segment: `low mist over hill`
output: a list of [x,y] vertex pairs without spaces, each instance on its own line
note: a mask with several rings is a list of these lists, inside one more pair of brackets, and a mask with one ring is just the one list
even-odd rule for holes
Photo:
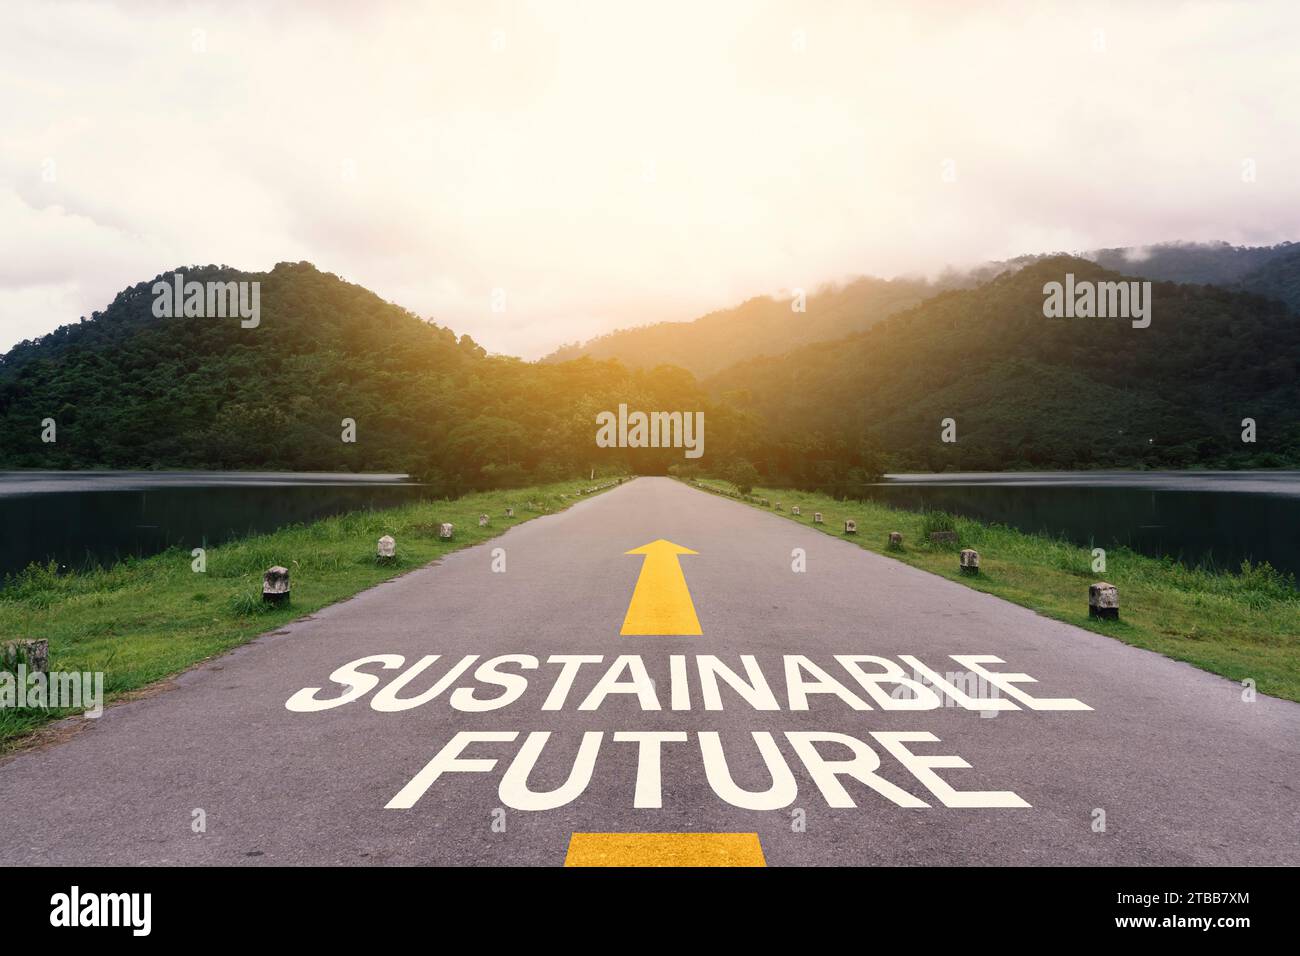
[[[885,280],[865,276],[841,286],[829,286],[807,297],[803,312],[793,310],[791,297],[756,297],[733,309],[717,311],[688,322],[666,322],[615,331],[583,343],[566,345],[545,360],[560,361],[585,355],[602,359],[613,358],[632,366],[650,368],[660,364],[675,364],[702,376],[712,375],[735,363],[766,356],[776,356],[806,344],[831,341],[869,328],[879,321],[945,291],[971,287],[1048,258],[1041,254],[994,262],[966,271],[949,270],[933,281],[914,278]],[[1120,274],[1183,283],[1212,284],[1276,298],[1300,310],[1300,245],[1289,243],[1259,247],[1234,246],[1227,243],[1170,243],[1143,247],[1118,247],[1078,253],[1080,257]]]
[[1245,281],[1247,276],[1270,265],[1300,248],[1292,243],[1254,247],[1234,246],[1225,242],[1197,243],[1169,242],[1143,247],[1126,247],[1094,250],[1080,255],[1103,267],[1121,273],[1183,283],[1196,283],[1232,286]]
[[872,324],[947,288],[971,281],[953,274],[933,283],[923,279],[886,280],[864,277],[839,287],[829,286],[804,296],[803,311],[795,311],[793,298],[756,297],[735,308],[714,312],[690,322],[665,322],[613,332],[580,345],[569,345],[556,351],[545,361],[561,361],[585,355],[600,359],[613,358],[633,366],[649,368],[662,364],[674,364],[705,377],[739,361],[755,357],[779,355],[799,345],[835,338],[869,328]]

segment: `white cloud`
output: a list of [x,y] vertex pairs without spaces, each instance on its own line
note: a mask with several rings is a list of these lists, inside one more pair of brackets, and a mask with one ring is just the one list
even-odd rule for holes
[[[105,306],[120,289],[178,265],[213,262],[265,270],[278,261],[307,259],[501,351],[536,357],[558,344],[628,324],[690,317],[764,291],[858,273],[899,274],[1034,252],[1186,239],[1267,242],[1296,237],[1300,132],[1287,117],[1300,68],[1290,49],[1300,15],[1292,3],[1010,4],[976,15],[954,5],[654,4],[350,5],[5,4],[0,59],[0,349]],[[490,311],[492,289],[507,290],[507,312]],[[1241,161],[1256,161],[1258,181],[1242,183]],[[951,159],[957,179],[944,183],[940,164]]]

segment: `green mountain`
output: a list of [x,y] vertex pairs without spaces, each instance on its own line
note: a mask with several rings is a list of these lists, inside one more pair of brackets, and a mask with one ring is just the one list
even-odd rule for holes
[[934,284],[922,279],[859,279],[839,287],[828,286],[806,297],[804,312],[793,311],[791,298],[756,297],[732,309],[717,311],[688,322],[666,322],[616,331],[582,344],[567,345],[549,356],[545,361],[563,361],[586,355],[598,359],[616,359],[633,367],[652,368],[662,364],[678,365],[701,377],[713,374],[736,362],[755,357],[779,355],[799,345],[833,339],[865,329],[884,318],[916,304],[940,291],[972,281],[951,272]]
[[[679,369],[633,372],[617,364],[585,360],[548,366],[488,355],[478,345],[307,263],[282,263],[266,274],[213,266],[184,268],[185,281],[260,282],[260,323],[245,329],[238,318],[160,318],[153,313],[155,282],[173,282],[170,272],[122,291],[105,311],[15,348],[0,359],[0,467],[235,468],[409,472],[454,491],[573,476],[594,467],[664,468],[682,452],[605,450],[594,447],[595,414],[626,401],[634,408],[710,408],[692,377]],[[729,454],[726,412],[711,413],[707,449]],[[344,442],[344,418],[355,421],[356,442]],[[54,419],[54,442],[42,441],[44,420]]]
[[1124,247],[1096,250],[1080,254],[1106,269],[1156,280],[1217,285],[1252,289],[1246,278],[1254,272],[1268,268],[1279,259],[1300,251],[1300,245],[1288,242],[1272,246],[1244,247],[1221,242],[1197,243],[1170,242],[1144,247]]
[[[1012,467],[1270,465],[1300,462],[1300,321],[1280,303],[1242,292],[1168,282],[1154,283],[1151,327],[1135,329],[1128,320],[1095,318],[1049,319],[1044,316],[1044,285],[1072,273],[1080,280],[1122,280],[1121,276],[1080,258],[1050,257],[973,289],[948,292],[839,341],[807,346],[776,359],[758,359],[736,365],[705,381],[709,390],[764,422],[774,446],[767,455],[779,468],[782,444],[815,432],[849,444],[863,442],[885,449],[893,468],[985,470]],[[1247,445],[1240,440],[1243,418],[1256,419],[1257,442]],[[957,442],[941,442],[941,420],[955,419]]]
[[[702,378],[719,373],[731,364],[761,357],[774,357],[804,345],[831,341],[871,328],[875,323],[947,290],[969,288],[1050,257],[1041,255],[1027,255],[963,271],[949,270],[936,280],[860,278],[840,287],[826,287],[807,299],[805,313],[793,312],[790,298],[756,297],[735,308],[713,312],[692,321],[660,323],[615,331],[580,344],[565,345],[544,361],[562,361],[584,356],[618,360],[633,367],[652,368],[662,364],[680,365]],[[1165,243],[1143,248],[1119,247],[1084,252],[1080,256],[1109,270],[1156,280],[1218,285],[1279,299],[1300,310],[1300,244],[1284,243],[1274,246],[1244,247],[1215,243]]]
[[1300,312],[1300,245],[1293,245],[1282,254],[1271,257],[1239,278],[1234,287],[1287,303],[1295,312]]
[[[189,282],[259,282],[261,314],[256,328],[242,328],[239,318],[168,318],[155,315],[154,283],[173,281],[173,272],[126,289],[104,311],[0,356],[0,468],[241,468],[410,472],[446,493],[586,474],[589,469],[747,474],[844,495],[885,469],[1255,466],[1300,464],[1300,320],[1279,301],[1212,286],[1155,283],[1151,327],[1138,330],[1125,319],[1045,319],[1043,285],[1072,273],[1080,280],[1122,280],[1083,258],[1040,259],[973,288],[941,292],[850,335],[730,366],[699,383],[690,371],[665,364],[648,370],[590,358],[534,363],[486,354],[477,344],[306,263],[283,263],[264,274],[213,266],[185,268]],[[681,448],[599,448],[595,417],[622,404],[634,411],[704,411],[707,425],[704,458],[687,459]],[[1242,419],[1255,419],[1258,441],[1241,442]],[[941,421],[955,419],[957,442],[941,442]],[[345,419],[355,423],[355,441],[347,441]]]

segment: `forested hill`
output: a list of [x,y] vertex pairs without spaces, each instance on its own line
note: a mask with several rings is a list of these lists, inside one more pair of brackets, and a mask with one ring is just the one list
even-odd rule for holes
[[[245,329],[238,318],[158,318],[153,313],[155,281],[173,281],[170,272],[122,291],[104,312],[17,347],[0,359],[0,467],[150,467],[397,471],[417,474],[450,491],[585,474],[590,467],[665,467],[682,452],[599,450],[593,444],[595,414],[627,401],[634,408],[709,408],[692,376],[676,368],[643,373],[589,360],[546,366],[488,355],[467,336],[460,337],[307,263],[282,263],[269,273],[245,273],[217,266],[184,268],[186,281],[260,281],[260,323]],[[726,413],[711,410],[707,449],[710,455],[735,455]],[[356,441],[343,442],[343,419],[356,421]],[[42,441],[46,418],[55,420],[54,443]]]
[[[1235,465],[1245,467],[1300,463],[1300,321],[1279,302],[1208,286],[1154,283],[1152,325],[1141,330],[1125,320],[1094,318],[1049,319],[1043,315],[1044,284],[1072,272],[1078,279],[1117,280],[1124,278],[1083,259],[1054,256],[970,290],[948,292],[841,341],[808,346],[776,359],[760,359],[737,365],[706,381],[709,390],[763,420],[775,444],[798,435],[873,436],[896,467],[986,469],[1016,467]],[[957,442],[940,442],[940,421],[955,419]],[[1242,419],[1257,421],[1257,443],[1242,444]]]
[[923,279],[893,279],[861,278],[840,287],[829,286],[806,295],[803,312],[793,310],[791,298],[756,297],[735,308],[713,312],[691,322],[667,322],[616,331],[582,344],[564,346],[544,361],[561,361],[585,355],[599,359],[613,358],[636,367],[651,368],[663,364],[679,365],[699,376],[711,375],[738,361],[761,356],[776,356],[804,344],[837,338],[869,328],[872,324],[943,290],[975,282],[972,277],[950,273],[933,283]]
[[1253,291],[1263,291],[1253,287],[1251,275],[1258,270],[1268,270],[1282,258],[1300,251],[1300,244],[1287,242],[1271,246],[1235,246],[1225,242],[1190,243],[1186,242],[1169,242],[1143,247],[1126,247],[1101,249],[1083,253],[1082,257],[1094,262],[1104,268],[1157,280],[1218,285],[1225,287],[1240,287]]
[[[722,372],[727,366],[755,358],[777,356],[801,346],[838,339],[867,329],[879,321],[945,291],[974,287],[1004,272],[1017,270],[1048,257],[1043,255],[1026,255],[962,271],[950,270],[933,280],[907,278],[888,280],[864,277],[843,285],[826,287],[807,297],[805,312],[792,311],[790,298],[756,297],[735,308],[713,312],[692,321],[664,322],[614,331],[580,344],[565,345],[543,361],[561,361],[584,356],[617,360],[635,367],[652,368],[661,364],[677,365],[703,377]],[[1081,257],[1110,270],[1156,280],[1215,285],[1277,298],[1300,311],[1300,243],[1250,247],[1220,242],[1194,243],[1172,242],[1143,247],[1114,247],[1079,253]]]
[[[734,365],[700,384],[689,371],[667,365],[647,370],[591,359],[537,363],[486,354],[478,345],[307,263],[282,263],[269,273],[251,274],[214,266],[185,268],[187,281],[260,281],[260,323],[245,329],[238,318],[158,318],[152,288],[172,272],[124,290],[103,313],[16,348],[0,359],[0,468],[233,468],[410,472],[446,493],[585,474],[590,469],[661,472],[674,465],[849,493],[883,468],[1273,466],[1300,462],[1300,321],[1281,302],[1210,286],[1155,283],[1151,327],[1137,330],[1124,319],[1045,319],[1043,285],[1072,272],[1080,279],[1122,279],[1083,259],[1042,259],[974,288],[941,293],[844,338]],[[622,405],[645,411],[704,411],[707,423],[704,458],[688,461],[680,448],[597,448],[595,415]],[[1258,442],[1241,443],[1243,418],[1256,420]],[[956,420],[957,442],[940,441],[944,418]],[[346,441],[345,419],[355,423],[355,441]]]
[[1300,311],[1300,244],[1287,242],[1271,246],[1246,247],[1220,242],[1207,243],[1165,243],[1142,248],[1121,248],[1097,250],[1082,256],[1106,268],[1155,279],[1186,283],[1213,284],[1228,289],[1250,292],[1285,302],[1294,310]]
[[1293,244],[1282,254],[1271,257],[1265,262],[1241,276],[1233,286],[1248,291],[1285,302],[1296,312],[1300,314],[1300,245]]
[[[434,429],[442,416],[440,391],[483,359],[483,351],[470,340],[424,322],[359,287],[321,273],[308,264],[280,264],[271,273],[244,273],[216,266],[183,269],[186,281],[260,281],[260,325],[243,329],[238,318],[157,318],[152,311],[154,282],[172,282],[172,272],[122,291],[105,311],[13,349],[0,363],[0,426],[7,465],[137,466],[151,462],[173,465],[333,467],[361,462],[363,449],[396,466],[417,464],[402,454],[400,436],[407,424],[395,420],[398,406],[427,419],[421,424]],[[364,422],[365,446],[340,442],[340,421],[345,416]],[[58,428],[55,444],[44,444],[34,422],[52,416]],[[419,397],[411,389],[416,371],[432,379]]]

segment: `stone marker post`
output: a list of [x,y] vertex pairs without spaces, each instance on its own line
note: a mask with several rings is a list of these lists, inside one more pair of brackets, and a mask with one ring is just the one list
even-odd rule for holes
[[975,575],[979,573],[980,559],[978,552],[976,550],[967,548],[960,551],[960,569],[962,573]]
[[290,603],[290,574],[287,568],[280,566],[274,566],[265,571],[263,585],[263,602],[274,605],[281,605]]
[[395,540],[392,536],[385,535],[378,540],[377,547],[377,557],[381,559],[391,559],[395,557]]
[[48,672],[48,639],[20,639],[0,644],[0,670],[16,675],[18,664],[25,665],[27,673]]
[[1099,582],[1089,585],[1089,616],[1094,618],[1119,619],[1119,605],[1118,590],[1116,586],[1105,582]]
[[439,537],[445,540],[449,540],[453,537],[454,531],[454,525],[450,523],[441,523],[439,527]]
[[888,538],[888,547],[893,550],[901,550],[903,545],[903,537],[902,533],[894,531],[896,532],[890,532]]

